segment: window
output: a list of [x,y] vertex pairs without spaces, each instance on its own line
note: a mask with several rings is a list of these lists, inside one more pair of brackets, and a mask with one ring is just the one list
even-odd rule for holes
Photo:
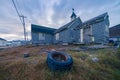
[[56,36],[56,40],[59,40],[59,33],[56,33],[55,38]]
[[106,32],[109,32],[109,28],[106,24],[105,27]]
[[80,42],[83,42],[83,29],[81,27],[80,32]]
[[39,33],[39,40],[45,40],[45,34],[43,33]]

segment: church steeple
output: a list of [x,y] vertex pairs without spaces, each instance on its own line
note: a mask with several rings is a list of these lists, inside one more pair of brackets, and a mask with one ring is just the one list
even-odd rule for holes
[[72,8],[72,15],[69,17],[71,17],[71,21],[73,21],[77,16],[74,12],[74,8]]

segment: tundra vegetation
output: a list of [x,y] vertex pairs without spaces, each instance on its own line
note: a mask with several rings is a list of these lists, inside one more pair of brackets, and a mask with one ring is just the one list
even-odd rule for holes
[[[0,80],[120,80],[120,49],[114,49],[110,48],[104,49],[84,51],[75,51],[67,49],[65,50],[59,49],[65,47],[63,46],[56,46],[50,45],[52,46],[22,46],[13,48],[9,48],[2,50],[0,50]],[[46,52],[54,49],[55,50],[62,51],[66,52],[72,56],[74,62],[71,70],[67,72],[63,72],[57,71],[59,72],[54,72],[50,71],[46,63],[47,54],[49,54]],[[96,57],[100,60],[96,62],[94,62],[92,61],[92,57]],[[29,53],[30,56],[26,58],[23,57],[24,52],[25,53]],[[79,46],[69,46],[67,47],[71,47],[75,48]]]

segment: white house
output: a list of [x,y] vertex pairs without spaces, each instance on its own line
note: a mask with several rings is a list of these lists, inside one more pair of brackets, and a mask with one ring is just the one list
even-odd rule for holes
[[0,47],[5,46],[7,42],[5,39],[1,38],[0,39]]

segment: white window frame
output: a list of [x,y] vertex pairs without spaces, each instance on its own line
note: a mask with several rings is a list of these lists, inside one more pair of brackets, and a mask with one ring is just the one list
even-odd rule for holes
[[80,31],[80,41],[82,44],[83,40],[83,28],[81,28]]
[[39,36],[39,40],[45,40],[45,33],[40,33],[38,34]]
[[56,33],[55,37],[57,41],[58,39],[59,41],[59,33]]
[[109,28],[106,24],[105,26],[105,31],[108,32],[109,32]]

